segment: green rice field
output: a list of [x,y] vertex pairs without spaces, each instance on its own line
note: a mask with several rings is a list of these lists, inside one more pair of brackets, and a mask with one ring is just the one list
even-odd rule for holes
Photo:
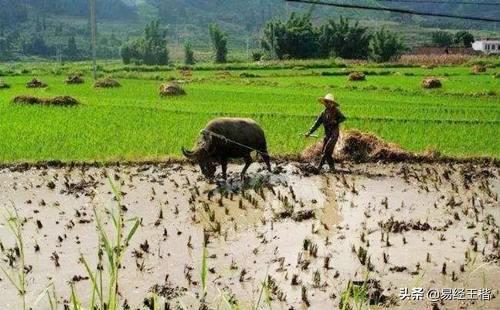
[[[54,160],[73,161],[155,160],[181,156],[180,146],[191,147],[207,121],[218,116],[252,117],[262,125],[266,132],[270,153],[282,155],[299,153],[318,138],[305,139],[299,135],[309,129],[321,109],[315,98],[331,91],[341,104],[341,109],[348,118],[343,126],[373,133],[408,150],[419,152],[431,148],[453,157],[500,157],[500,79],[493,76],[500,68],[490,67],[485,73],[471,74],[470,66],[427,69],[418,67],[367,67],[275,68],[261,70],[252,66],[227,70],[216,68],[199,68],[186,77],[179,69],[127,70],[121,67],[106,72],[104,64],[100,74],[113,76],[123,85],[118,89],[94,89],[87,65],[59,68],[54,65],[31,70],[9,71],[0,64],[1,80],[10,85],[10,89],[0,89],[0,162],[4,163]],[[69,95],[83,103],[75,107],[31,106],[12,104],[12,99],[18,95],[32,95],[42,97]],[[157,90],[162,80],[181,79],[188,95],[174,98],[161,98]],[[438,76],[444,85],[441,89],[423,90],[419,83],[426,76]],[[64,80],[71,70],[84,72],[85,83],[80,85],[65,85]],[[34,76],[48,84],[47,89],[27,89],[24,84]],[[352,82],[347,80],[347,71],[366,71],[366,81]]]

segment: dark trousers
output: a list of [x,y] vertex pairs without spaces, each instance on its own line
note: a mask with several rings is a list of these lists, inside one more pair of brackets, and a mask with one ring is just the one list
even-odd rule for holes
[[326,136],[325,136],[323,144],[321,160],[320,161],[318,168],[321,169],[325,162],[326,161],[331,169],[334,169],[334,161],[332,156],[334,149],[339,137],[339,128],[335,128],[330,135]]

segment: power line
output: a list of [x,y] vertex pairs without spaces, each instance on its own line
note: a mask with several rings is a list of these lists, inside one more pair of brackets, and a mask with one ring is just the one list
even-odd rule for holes
[[445,17],[461,19],[488,22],[500,22],[500,19],[468,16],[452,15],[448,14],[436,13],[430,13],[403,9],[382,7],[376,7],[360,5],[344,4],[335,3],[319,1],[309,0],[286,0],[284,1],[292,2],[310,4],[315,4],[346,8],[360,9],[380,11],[385,11],[405,14],[426,16]]
[[493,2],[480,2],[456,1],[452,2],[448,1],[426,0],[414,1],[416,0],[378,0],[376,1],[383,2],[394,2],[403,3],[420,4],[420,3],[424,4],[428,3],[437,4],[448,4],[453,5],[457,4],[472,5],[495,6],[500,6],[500,2],[495,3]]

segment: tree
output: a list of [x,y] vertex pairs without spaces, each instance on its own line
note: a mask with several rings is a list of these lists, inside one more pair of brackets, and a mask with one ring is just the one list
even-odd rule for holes
[[194,57],[194,52],[190,43],[188,41],[184,46],[184,63],[187,65],[191,65],[195,64],[196,61]]
[[285,22],[278,20],[268,22],[264,28],[264,35],[261,44],[263,49],[273,56],[279,59],[288,58],[304,58],[327,57],[333,56],[351,59],[365,59],[369,57],[371,35],[367,32],[367,28],[359,26],[359,23],[350,24],[348,19],[341,18],[338,22],[332,20],[318,28],[313,26],[310,13],[302,15],[292,13],[289,19]]
[[137,64],[143,64],[144,52],[144,44],[145,38],[138,38],[138,39],[124,43],[120,49],[120,53],[122,60],[124,64],[129,64],[133,62]]
[[380,62],[385,62],[393,59],[398,56],[403,52],[405,48],[403,44],[399,38],[395,34],[385,30],[383,27],[381,30],[377,31],[374,35],[372,39],[371,46],[371,56],[375,61]]
[[218,26],[217,24],[211,24],[209,28],[210,36],[214,50],[215,54],[215,62],[218,63],[225,63],[227,60],[227,35],[226,33],[221,31]]
[[159,25],[159,21],[152,21],[145,29],[145,35],[143,55],[143,59],[144,64],[149,65],[167,65],[169,61],[169,56],[166,44],[165,34],[160,32]]
[[322,26],[320,30],[319,45],[320,52],[322,57],[334,56],[349,59],[366,59],[369,55],[369,50],[371,35],[367,32],[367,28],[360,26],[358,22],[351,25],[348,20],[341,17],[338,23],[333,20],[329,20],[327,24]]
[[453,44],[453,36],[451,33],[444,31],[436,31],[432,33],[432,43],[435,45],[439,47],[447,47]]
[[0,35],[0,60],[4,60],[8,59],[11,55],[11,51],[10,53],[11,47],[11,43],[6,39],[8,38],[2,37]]
[[48,56],[53,53],[53,48],[49,47],[46,43],[44,39],[40,34],[36,34],[28,41],[24,42],[22,46],[23,53],[27,55]]
[[280,20],[270,21],[264,26],[264,35],[261,44],[262,48],[270,54],[271,58],[279,58],[277,59],[292,58],[300,59],[318,57],[318,29],[313,27],[310,14],[305,14],[301,15],[294,12],[290,16],[286,23]]
[[78,59],[79,57],[79,51],[77,47],[75,37],[73,36],[68,39],[67,45],[64,51],[64,53],[68,59],[73,60]]
[[159,23],[158,21],[153,21],[145,27],[144,37],[128,42],[122,45],[120,52],[122,60],[126,65],[133,61],[137,63],[142,63],[148,65],[167,65],[169,62],[169,53],[167,47],[167,43],[164,32],[160,30]]
[[130,42],[125,44],[121,46],[123,47],[120,48],[120,55],[122,58],[123,63],[127,65],[131,63],[132,59],[132,53],[133,53]]
[[467,47],[467,48],[472,46],[472,44],[475,40],[473,35],[470,32],[466,31],[460,31],[456,33],[455,34],[454,39],[454,43],[460,46]]

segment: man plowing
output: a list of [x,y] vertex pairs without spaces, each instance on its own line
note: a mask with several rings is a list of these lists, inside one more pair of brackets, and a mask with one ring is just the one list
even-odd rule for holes
[[317,168],[320,172],[326,160],[330,168],[330,172],[335,170],[333,156],[332,158],[333,151],[339,136],[339,125],[346,119],[339,109],[339,105],[332,94],[328,94],[324,97],[318,98],[319,102],[324,105],[325,109],[318,117],[316,121],[309,131],[309,132],[304,135],[307,137],[314,133],[323,124],[325,134],[320,162]]

